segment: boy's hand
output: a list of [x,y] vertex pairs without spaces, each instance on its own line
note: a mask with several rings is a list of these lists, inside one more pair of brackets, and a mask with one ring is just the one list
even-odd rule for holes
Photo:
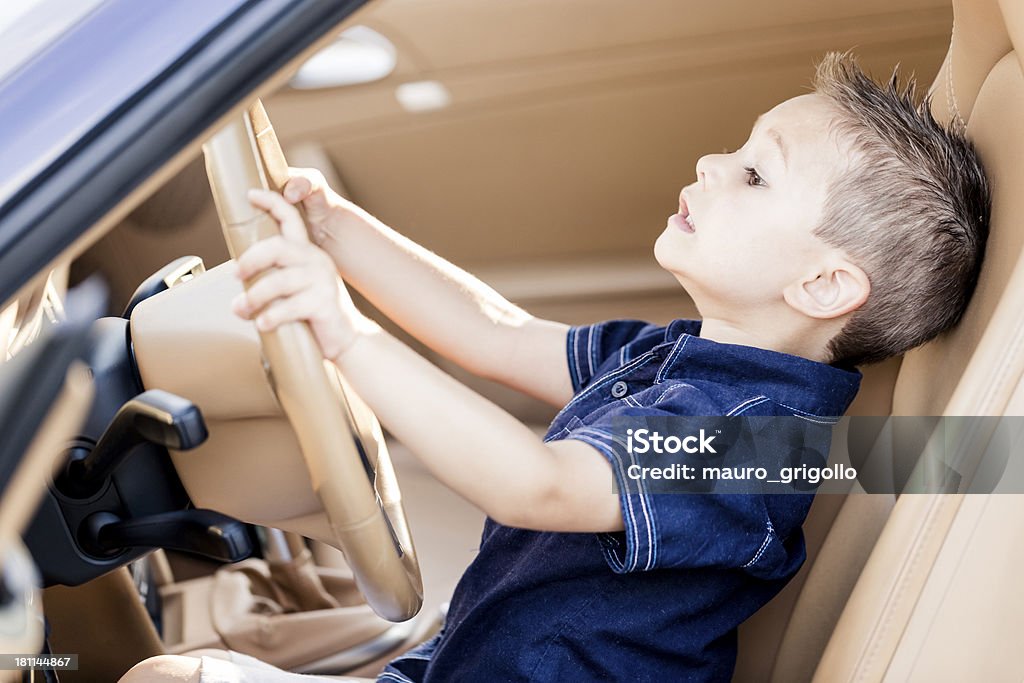
[[285,322],[307,320],[325,357],[333,361],[338,359],[356,340],[361,332],[372,325],[355,307],[328,254],[310,242],[305,224],[298,210],[277,193],[263,190],[250,190],[248,197],[253,205],[268,212],[280,224],[282,235],[262,240],[245,251],[237,261],[237,276],[244,281],[251,281],[251,286],[232,301],[234,313],[245,319],[255,319],[257,329],[269,332]]
[[323,246],[346,222],[357,223],[366,223],[372,220],[371,216],[355,204],[339,195],[329,187],[322,173],[316,169],[290,167],[289,172],[289,179],[282,189],[282,196],[291,204],[302,204],[310,238],[316,245]]
[[289,179],[282,189],[282,196],[291,204],[302,204],[310,235],[314,242],[322,243],[329,228],[329,222],[334,210],[338,209],[341,198],[329,188],[321,172],[315,169],[303,168],[289,168]]

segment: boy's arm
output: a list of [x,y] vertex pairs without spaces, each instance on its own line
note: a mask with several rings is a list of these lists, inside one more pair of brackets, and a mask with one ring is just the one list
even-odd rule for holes
[[610,532],[624,529],[619,497],[614,492],[611,465],[597,449],[581,441],[569,440],[546,443],[511,415],[461,384],[378,328],[360,334],[349,348],[334,360],[348,381],[375,412],[383,425],[416,455],[438,479],[503,525],[546,531],[583,532]]
[[[436,476],[502,524],[549,531],[615,531],[623,528],[618,495],[614,495],[611,465],[597,449],[577,440],[545,443],[514,417],[462,385],[380,329],[356,310],[343,285],[339,284],[329,257],[309,242],[301,217],[280,196],[269,192],[251,192],[253,204],[268,211],[281,224],[282,238],[266,240],[250,248],[238,260],[238,276],[250,281],[250,287],[233,302],[235,312],[266,332],[288,321],[306,320],[325,356],[337,364],[351,385],[377,414],[382,424],[417,455]],[[253,293],[262,291],[258,298],[266,301],[255,306]],[[563,356],[561,372],[569,374]]]
[[293,169],[293,178],[285,188],[285,197],[292,202],[303,201],[309,215],[313,240],[332,257],[341,276],[382,312],[423,343],[473,373],[499,382],[561,408],[573,395],[566,360],[565,342],[568,326],[561,323],[534,318],[476,278],[400,234],[355,205],[328,190],[319,174]]

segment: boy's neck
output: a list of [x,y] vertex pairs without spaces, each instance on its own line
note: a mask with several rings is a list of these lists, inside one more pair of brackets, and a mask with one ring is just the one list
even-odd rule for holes
[[714,317],[703,317],[699,337],[722,343],[743,345],[766,349],[803,357],[818,362],[827,362],[826,343],[831,337],[831,331],[824,335],[820,325],[817,330],[805,325],[795,325],[788,329],[781,325],[740,326],[728,320]]

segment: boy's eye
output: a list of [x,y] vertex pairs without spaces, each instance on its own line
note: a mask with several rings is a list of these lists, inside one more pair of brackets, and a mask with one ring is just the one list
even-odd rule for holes
[[754,168],[750,167],[746,167],[745,169],[747,176],[747,184],[751,186],[766,186],[765,182]]

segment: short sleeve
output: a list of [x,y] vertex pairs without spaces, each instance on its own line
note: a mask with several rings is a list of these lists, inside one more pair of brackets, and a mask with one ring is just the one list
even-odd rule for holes
[[624,522],[624,532],[598,535],[608,566],[617,573],[659,569],[712,567],[741,570],[764,579],[787,577],[796,571],[806,556],[800,527],[814,498],[811,494],[767,495],[752,493],[681,493],[651,492],[651,483],[626,475],[631,465],[644,465],[628,450],[625,437],[612,425],[616,418],[718,414],[699,411],[713,408],[698,390],[685,386],[650,407],[621,403],[591,424],[579,425],[564,438],[585,441],[603,454],[612,467]]
[[[639,338],[651,335],[665,329],[654,324],[638,320],[610,320],[591,325],[571,327],[567,335],[567,357],[574,393],[581,391],[598,373],[598,369],[613,357],[620,354],[626,346],[634,342]],[[628,359],[623,358],[619,362],[623,362]]]

